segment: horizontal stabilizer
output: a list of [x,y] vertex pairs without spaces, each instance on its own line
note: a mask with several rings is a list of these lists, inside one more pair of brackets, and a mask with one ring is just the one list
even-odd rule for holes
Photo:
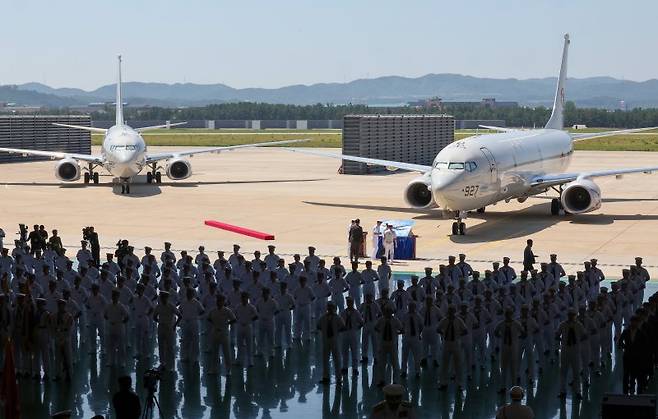
[[483,125],[479,125],[480,128],[487,129],[500,132],[505,132],[516,131],[515,129],[509,128],[500,127]]
[[103,133],[103,134],[107,132],[107,129],[91,127],[87,126],[72,125],[66,124],[57,123],[53,123],[53,125],[61,127],[77,129],[93,132],[98,133]]
[[139,128],[136,128],[137,131],[141,133],[141,132],[158,129],[165,128],[187,124],[187,122],[179,122],[177,123],[173,123],[160,125],[143,127]]
[[644,128],[629,129],[621,130],[609,131],[590,133],[585,133],[571,134],[571,136],[574,141],[578,141],[590,139],[599,138],[617,135],[625,134],[629,134],[657,129],[658,127],[646,127]]

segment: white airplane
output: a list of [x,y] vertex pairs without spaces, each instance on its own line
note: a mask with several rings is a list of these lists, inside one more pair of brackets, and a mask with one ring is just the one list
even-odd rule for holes
[[[123,112],[121,70],[121,56],[118,55],[118,77],[116,95],[116,124],[108,129],[62,124],[53,124],[62,127],[77,129],[104,134],[100,155],[94,155],[26,149],[0,148],[0,152],[48,157],[59,160],[55,169],[55,174],[58,179],[68,182],[77,181],[84,169],[84,182],[99,183],[99,173],[94,170],[100,166],[121,180],[122,193],[130,193],[130,180],[148,166],[147,183],[161,183],[160,163],[165,162],[164,171],[171,180],[181,180],[190,177],[192,173],[191,164],[185,157],[203,153],[214,153],[245,148],[296,143],[309,140],[304,139],[279,141],[199,149],[151,154],[147,153],[147,146],[141,133],[150,130],[185,124],[185,122],[165,125],[151,126],[134,129],[124,123]],[[80,162],[88,164],[85,169],[80,168]]]
[[288,149],[295,152],[384,166],[392,170],[402,169],[423,174],[409,183],[404,193],[405,200],[410,207],[417,208],[440,207],[448,215],[456,219],[452,226],[452,235],[465,235],[465,225],[462,221],[470,211],[484,212],[486,206],[502,201],[508,202],[513,199],[523,202],[530,196],[554,189],[560,196],[552,200],[551,213],[557,216],[562,209],[565,213],[578,214],[593,211],[601,207],[601,191],[593,179],[599,177],[658,171],[658,166],[585,172],[566,172],[573,154],[575,141],[653,129],[656,127],[580,134],[571,134],[563,130],[563,114],[569,38],[568,33],[564,37],[564,47],[552,114],[544,129],[521,130],[487,126],[481,126],[501,133],[476,136],[454,142],[440,151],[430,166],[354,156]]

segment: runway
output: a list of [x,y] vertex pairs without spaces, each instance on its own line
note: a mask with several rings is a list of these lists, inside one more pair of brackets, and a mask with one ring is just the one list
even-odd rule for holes
[[[658,260],[654,260],[658,246],[658,177],[644,174],[596,179],[602,191],[604,202],[600,210],[584,215],[554,217],[550,215],[550,194],[534,197],[521,204],[515,201],[489,207],[485,214],[473,214],[467,220],[467,236],[450,236],[451,220],[443,219],[439,210],[414,210],[406,207],[402,195],[405,186],[416,174],[404,173],[364,176],[338,175],[336,160],[287,152],[281,149],[260,149],[229,152],[218,155],[197,156],[191,159],[193,174],[188,180],[151,185],[145,183],[145,176],[138,177],[128,196],[120,195],[120,186],[113,186],[111,176],[102,173],[100,185],[84,185],[81,181],[69,184],[58,181],[54,174],[54,161],[0,165],[0,211],[9,246],[18,223],[43,224],[49,229],[58,228],[66,246],[73,248],[79,245],[80,229],[87,225],[95,225],[104,247],[112,248],[118,239],[129,238],[138,250],[147,244],[157,250],[165,240],[172,241],[174,249],[194,249],[203,243],[210,252],[220,249],[230,251],[232,243],[242,243],[244,253],[265,249],[268,243],[203,226],[203,220],[213,219],[275,234],[278,254],[286,255],[305,251],[308,245],[315,245],[322,256],[347,255],[347,226],[350,219],[360,218],[367,232],[378,218],[413,219],[416,223],[414,231],[418,236],[417,261],[396,263],[397,271],[417,271],[428,265],[435,267],[451,254],[465,253],[477,269],[489,268],[492,262],[506,256],[520,263],[526,238],[534,238],[536,252],[545,261],[554,250],[568,269],[575,270],[586,259],[597,257],[607,275],[619,278],[621,267],[632,263],[634,256],[641,254],[653,275],[658,274]],[[582,170],[653,165],[658,159],[658,153],[634,152],[583,152],[575,152],[571,170]],[[157,152],[172,149],[153,147],[148,150]]]

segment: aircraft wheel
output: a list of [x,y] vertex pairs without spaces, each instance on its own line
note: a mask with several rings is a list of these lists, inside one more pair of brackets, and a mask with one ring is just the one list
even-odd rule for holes
[[85,172],[84,175],[84,183],[87,184],[90,182],[90,176],[88,172]]
[[146,181],[149,185],[150,184],[153,182],[153,174],[151,172],[147,172],[146,177]]
[[93,182],[94,184],[98,184],[99,182],[99,174],[98,172],[94,172],[92,178],[93,178]]
[[560,207],[560,202],[558,199],[554,198],[551,202],[551,213],[554,217],[555,216],[559,215]]
[[162,182],[162,177],[161,172],[156,172],[155,177],[156,183],[161,184]]
[[459,231],[459,235],[465,235],[466,228],[465,223],[461,222],[460,221],[458,228]]
[[125,186],[126,194],[130,194],[130,184],[128,183],[127,182]]
[[479,214],[485,213],[486,207],[481,207],[483,208],[478,208],[477,211],[477,213],[481,213]]
[[452,227],[452,235],[458,235],[459,233],[458,224],[457,222],[453,222]]

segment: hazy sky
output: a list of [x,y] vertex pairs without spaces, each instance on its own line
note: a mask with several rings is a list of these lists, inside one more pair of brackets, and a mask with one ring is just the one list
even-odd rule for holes
[[59,87],[76,87],[92,89],[115,81],[115,55],[120,52],[124,55],[124,80],[169,82],[224,83],[234,87],[277,87],[290,84],[342,81],[386,75],[420,76],[429,73],[454,73],[501,78],[531,78],[557,75],[563,33],[570,32],[572,39],[569,74],[571,78],[604,75],[635,80],[658,78],[658,0],[497,0],[408,1],[368,0],[293,1],[289,0],[252,1],[82,0],[0,0],[0,85],[36,81]]

